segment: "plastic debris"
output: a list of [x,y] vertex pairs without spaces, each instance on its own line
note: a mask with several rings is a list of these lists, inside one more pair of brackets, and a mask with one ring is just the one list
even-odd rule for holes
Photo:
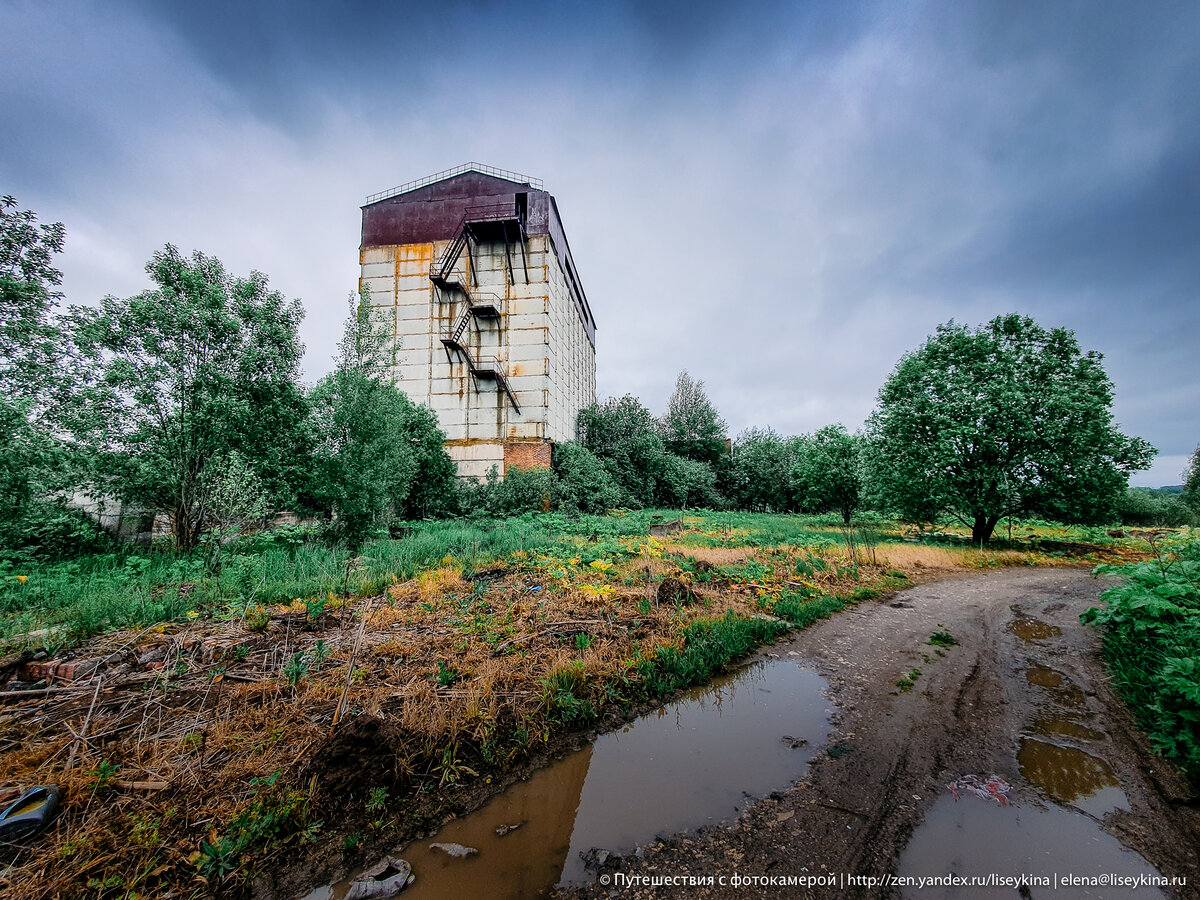
[[409,863],[401,858],[389,856],[354,880],[346,896],[346,900],[373,900],[392,897],[414,880]]
[[464,857],[478,853],[478,849],[471,847],[467,847],[457,843],[450,843],[436,842],[429,845],[430,850],[440,850],[453,857]]
[[57,809],[60,797],[60,793],[57,785],[45,785],[30,789],[22,794],[0,813],[0,843],[13,843],[33,837],[45,828]]
[[1002,807],[1010,805],[1006,795],[1011,791],[1011,786],[997,775],[993,774],[986,781],[977,775],[967,774],[954,781],[950,782],[947,786],[957,803],[960,791],[968,792],[982,799],[994,801]]

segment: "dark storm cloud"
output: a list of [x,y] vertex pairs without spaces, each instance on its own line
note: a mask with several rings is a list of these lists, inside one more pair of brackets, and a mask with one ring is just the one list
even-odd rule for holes
[[1195,367],[1200,279],[1200,6],[1180,4],[1024,3],[528,3],[130,3],[0,6],[0,113],[7,128],[0,163],[4,190],[68,226],[67,289],[75,302],[140,288],[142,262],[166,240],[218,254],[235,271],[262,268],[285,293],[306,299],[309,376],[323,372],[356,274],[358,210],[365,194],[472,159],[540,176],[557,197],[598,323],[598,374],[601,394],[635,393],[660,410],[680,368],[702,378],[733,428],[770,424],[787,433],[863,421],[895,360],[949,318],[974,324],[1013,310],[1077,331],[1082,345],[1105,352],[1123,426],[1160,446],[1166,461],[1143,480],[1168,483],[1200,437],[1200,380]]

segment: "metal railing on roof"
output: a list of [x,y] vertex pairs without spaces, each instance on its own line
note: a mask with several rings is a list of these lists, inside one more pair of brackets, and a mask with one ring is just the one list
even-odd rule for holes
[[536,190],[543,190],[543,181],[523,174],[472,162],[465,164],[368,196],[367,205],[372,203],[446,179],[450,177],[472,171],[494,176],[519,183],[527,183]]

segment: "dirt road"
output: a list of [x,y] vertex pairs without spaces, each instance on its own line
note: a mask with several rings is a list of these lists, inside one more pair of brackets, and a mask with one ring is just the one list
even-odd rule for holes
[[[951,852],[964,827],[960,817],[1020,812],[1013,820],[995,820],[965,842],[979,867],[1005,859],[1005,823],[1056,815],[1042,824],[1047,866],[1071,863],[1067,845],[1073,841],[1089,852],[1112,845],[1104,860],[1132,871],[1152,871],[1132,853],[1122,853],[1116,841],[1137,851],[1163,876],[1187,876],[1188,887],[1165,889],[1165,896],[1200,897],[1200,805],[1185,784],[1149,752],[1126,711],[1113,694],[1098,655],[1099,637],[1078,620],[1105,586],[1082,570],[1007,570],[922,585],[882,602],[859,605],[764,652],[814,666],[829,678],[836,711],[831,745],[800,783],[751,806],[737,823],[698,834],[683,834],[643,849],[644,857],[611,860],[602,873],[609,879],[580,893],[598,897],[833,896],[829,889],[709,886],[649,887],[637,877],[828,874],[883,874],[934,868],[924,874],[963,873],[972,864]],[[1008,787],[1008,809],[966,791],[960,804],[948,799],[947,784],[968,775],[985,780],[995,774]],[[919,896],[908,890],[840,884],[837,897]],[[1015,887],[952,896],[1018,896]],[[939,631],[958,642],[944,648],[928,642]],[[1032,888],[1019,896],[1080,896]]]

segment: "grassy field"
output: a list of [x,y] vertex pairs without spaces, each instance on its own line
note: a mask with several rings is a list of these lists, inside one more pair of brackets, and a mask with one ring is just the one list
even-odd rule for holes
[[980,550],[954,530],[922,536],[885,521],[868,521],[848,535],[829,518],[684,512],[684,531],[661,540],[646,536],[652,516],[675,517],[673,510],[598,517],[533,516],[499,522],[419,523],[408,538],[371,542],[354,560],[295,529],[246,539],[226,548],[220,572],[211,572],[203,557],[132,551],[3,575],[3,627],[8,645],[0,736],[0,785],[61,784],[65,803],[53,829],[19,854],[6,880],[13,896],[145,897],[246,891],[251,880],[301,844],[312,858],[359,858],[472,803],[490,784],[562,739],[698,682],[766,640],[926,578],[999,566],[1134,562],[1147,556],[1137,539],[1037,523],[1015,526],[1012,541]]

